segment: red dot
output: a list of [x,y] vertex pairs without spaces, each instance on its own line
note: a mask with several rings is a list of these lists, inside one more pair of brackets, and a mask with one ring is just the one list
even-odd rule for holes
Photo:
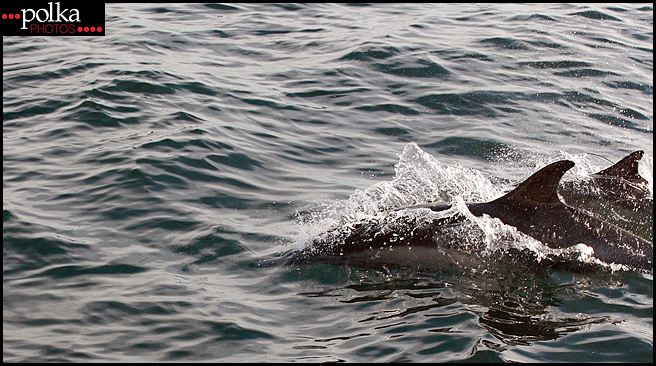
[[102,27],[97,27],[97,31],[100,32],[102,32]]
[[95,32],[95,27],[91,27],[90,30],[91,32]]
[[20,14],[16,14],[15,17],[15,19],[20,19]]
[[7,14],[2,14],[2,19],[6,19],[7,18]]
[[78,33],[79,32],[82,32],[82,27],[81,26],[77,28]]
[[88,32],[89,30],[89,28],[88,27],[84,27],[84,32]]
[[14,15],[13,14],[9,14],[9,19],[13,19],[14,17]]

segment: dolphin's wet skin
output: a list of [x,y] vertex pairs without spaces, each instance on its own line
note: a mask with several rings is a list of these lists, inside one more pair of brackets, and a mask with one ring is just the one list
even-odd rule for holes
[[[583,182],[561,182],[562,176],[576,164],[572,161],[564,160],[550,164],[532,175],[510,192],[495,200],[483,203],[466,203],[466,210],[475,217],[487,216],[497,219],[552,249],[561,250],[584,244],[593,249],[593,257],[606,264],[619,264],[631,269],[653,273],[653,243],[645,238],[653,238],[653,199],[649,197],[647,182],[638,174],[638,163],[644,154],[641,150],[629,155],[614,165],[593,175]],[[375,218],[330,230],[317,237],[303,249],[294,251],[280,258],[255,262],[252,266],[263,267],[275,265],[323,262],[370,268],[379,268],[392,265],[419,268],[444,268],[456,263],[460,266],[473,266],[490,265],[490,261],[483,261],[480,252],[485,250],[484,236],[472,221],[460,212],[454,212],[452,205],[432,203],[402,208],[383,213]],[[643,238],[629,230],[643,227]],[[425,213],[427,209],[436,214],[427,219]]]
[[648,183],[638,172],[638,164],[645,152],[637,151],[630,154],[617,163],[610,167],[594,174],[588,179],[561,182],[558,191],[567,205],[576,207],[627,230],[637,234],[648,240],[653,242],[653,200],[650,196]]

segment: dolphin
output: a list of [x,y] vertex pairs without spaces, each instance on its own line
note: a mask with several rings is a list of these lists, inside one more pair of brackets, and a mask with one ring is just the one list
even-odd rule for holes
[[594,257],[606,263],[616,263],[647,271],[653,271],[653,243],[617,226],[591,215],[587,212],[562,202],[558,195],[559,182],[564,173],[575,165],[572,161],[564,160],[546,166],[530,177],[509,193],[491,202],[468,204],[468,209],[476,216],[488,215],[499,219],[506,224],[515,227],[520,231],[538,240],[552,248],[566,248],[581,243],[590,246],[594,251]]
[[[639,174],[638,167],[639,162],[644,155],[644,151],[640,150],[632,153],[628,155],[615,164],[608,168],[593,174],[587,184],[592,184],[596,190],[595,194],[602,195],[608,200],[618,201],[618,199],[633,200],[638,200],[646,198],[650,195],[648,187],[648,182]],[[576,196],[575,182],[572,181],[562,182],[559,190],[563,195],[566,202],[583,201],[586,194],[590,192],[590,189],[579,190],[584,196]]]
[[589,179],[562,181],[557,191],[567,205],[576,207],[643,237],[644,238],[653,241],[653,199],[650,194],[647,181],[638,173],[638,163],[644,155],[644,151],[635,151],[625,157],[617,163],[608,168],[591,175]]
[[[424,204],[394,210],[381,217],[330,230],[316,238],[303,249],[295,251],[281,258],[256,262],[251,266],[264,267],[273,265],[324,262],[377,268],[389,264],[405,266],[436,267],[455,262],[459,264],[469,262],[473,265],[480,264],[474,254],[485,246],[478,240],[469,241],[469,250],[463,251],[461,246],[463,230],[455,230],[467,221],[462,214],[435,218],[427,222],[408,216],[398,215],[399,211],[408,213],[418,209],[429,209],[436,212],[448,210],[453,206],[446,204]],[[564,173],[575,165],[573,161],[563,160],[548,165],[531,176],[510,192],[495,200],[483,203],[466,203],[468,210],[475,216],[487,215],[496,218],[552,248],[566,248],[582,243],[592,248],[596,258],[606,263],[615,263],[653,273],[653,244],[645,239],[589,214],[585,211],[566,204],[559,199],[558,192],[559,182]]]

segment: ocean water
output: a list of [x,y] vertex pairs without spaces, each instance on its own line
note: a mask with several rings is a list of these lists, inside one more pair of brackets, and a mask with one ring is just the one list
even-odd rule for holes
[[[582,271],[522,268],[499,271],[387,271],[323,264],[257,268],[248,264],[302,247],[321,232],[391,207],[442,200],[481,201],[497,197],[549,162],[567,158],[577,162],[567,179],[585,177],[637,150],[645,150],[639,172],[653,185],[653,4],[575,5],[426,5],[422,4],[328,5],[106,4],[105,38],[3,37],[3,362],[309,361],[628,362],[653,362],[653,275],[611,268]],[[526,244],[511,228],[490,220],[481,223],[488,235]]]

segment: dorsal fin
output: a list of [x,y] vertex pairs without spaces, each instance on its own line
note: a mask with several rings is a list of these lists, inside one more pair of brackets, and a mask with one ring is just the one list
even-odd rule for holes
[[561,203],[557,193],[559,182],[564,173],[574,166],[574,162],[567,160],[563,160],[551,164],[543,168],[528,178],[513,190],[507,194],[493,202],[514,201],[521,201],[538,204],[550,204]]
[[619,177],[633,183],[646,184],[647,182],[640,175],[638,171],[638,164],[644,154],[644,151],[635,151],[624,158],[617,163],[606,169],[594,174],[596,176],[610,176]]

